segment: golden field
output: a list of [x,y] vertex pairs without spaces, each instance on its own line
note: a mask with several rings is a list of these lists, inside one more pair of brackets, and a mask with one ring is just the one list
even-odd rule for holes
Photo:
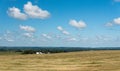
[[113,51],[88,51],[74,52],[64,53],[48,54],[37,55],[35,54],[24,55],[18,54],[1,54],[0,57],[0,71],[120,71],[120,50],[117,50]]

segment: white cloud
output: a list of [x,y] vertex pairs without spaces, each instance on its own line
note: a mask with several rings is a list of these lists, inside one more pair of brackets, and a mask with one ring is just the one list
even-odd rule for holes
[[62,31],[63,34],[67,35],[71,34],[67,31]]
[[77,41],[77,39],[75,38],[70,38],[67,40],[72,41]]
[[60,26],[57,27],[58,30],[63,31],[64,29]]
[[105,25],[105,26],[110,27],[111,27],[116,24],[116,25],[120,25],[120,17],[116,18],[115,18],[112,20],[113,21],[106,24]]
[[67,35],[71,34],[69,32],[65,30],[60,26],[59,26],[56,28],[64,34]]
[[74,27],[79,28],[77,29],[84,28],[87,26],[85,22],[80,20],[80,21],[77,22],[76,20],[70,20],[69,24]]
[[55,38],[60,39],[63,37],[60,35],[56,35]]
[[5,33],[5,35],[4,33],[2,39],[6,41],[11,42],[16,41],[14,39],[17,37],[14,37],[13,33],[11,31],[7,30]]
[[5,34],[4,35],[4,39],[9,42],[13,42],[14,41],[9,35]]
[[51,39],[52,37],[46,34],[42,34],[42,36],[48,39]]
[[49,17],[50,15],[50,14],[47,10],[43,10],[39,7],[36,5],[34,5],[30,2],[26,2],[28,3],[24,5],[24,12],[22,13],[20,9],[15,7],[9,8],[7,12],[9,16],[13,17],[14,18],[22,20],[26,20],[28,18],[34,18],[45,19]]
[[114,23],[120,25],[120,17],[116,18],[113,20]]
[[109,41],[110,37],[106,36],[98,35],[96,35],[96,40],[99,41]]
[[30,3],[29,1],[28,3],[24,5],[24,10],[27,15],[32,18],[37,18],[44,19],[49,17],[50,15],[50,14],[47,10],[43,10],[36,5],[32,5],[31,1]]
[[110,27],[113,26],[113,23],[108,23],[104,26]]
[[30,26],[24,26],[20,25],[20,27],[19,25],[20,29],[28,32],[35,32],[36,31],[35,28],[34,28]]
[[9,42],[13,42],[14,40],[8,37],[5,37],[4,39]]
[[24,33],[23,35],[26,37],[32,38],[33,37],[33,33]]
[[13,17],[14,18],[22,20],[26,20],[27,19],[27,15],[23,13],[21,13],[20,9],[19,9],[15,7],[11,7],[13,8],[9,8],[7,12],[9,16]]

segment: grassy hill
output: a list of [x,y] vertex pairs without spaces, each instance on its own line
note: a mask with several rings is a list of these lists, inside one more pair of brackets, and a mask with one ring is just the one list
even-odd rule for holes
[[88,51],[74,52],[64,53],[48,54],[37,55],[35,54],[24,55],[18,54],[13,53],[13,55],[8,53],[3,55],[1,53],[0,58],[0,71],[120,71],[120,50],[113,50],[115,51],[110,50],[108,51]]

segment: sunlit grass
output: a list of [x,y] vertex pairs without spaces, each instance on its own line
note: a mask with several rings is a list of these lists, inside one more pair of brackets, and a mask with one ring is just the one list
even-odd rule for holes
[[120,52],[119,50],[117,51],[89,51],[75,52],[65,53],[49,54],[38,55],[34,54],[26,55],[15,54],[13,55],[9,54],[5,55],[0,55],[0,71],[120,71]]

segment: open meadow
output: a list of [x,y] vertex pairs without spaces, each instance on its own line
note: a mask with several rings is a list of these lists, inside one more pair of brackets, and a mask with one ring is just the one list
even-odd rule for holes
[[64,53],[48,54],[43,54],[39,55],[33,54],[24,55],[18,54],[7,54],[5,55],[1,54],[0,57],[0,71],[120,71],[120,50],[110,51],[112,50],[108,51],[110,50],[106,51],[88,51],[74,52]]

